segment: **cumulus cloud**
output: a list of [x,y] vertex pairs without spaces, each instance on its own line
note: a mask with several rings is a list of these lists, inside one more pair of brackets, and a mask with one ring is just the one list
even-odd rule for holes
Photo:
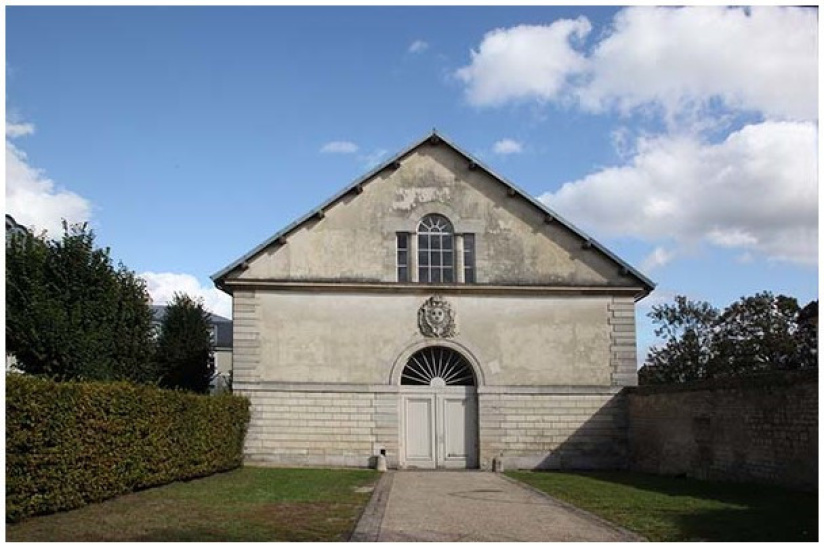
[[54,181],[48,178],[43,170],[31,165],[25,152],[10,141],[34,133],[34,126],[30,124],[15,124],[6,122],[6,212],[12,215],[19,224],[28,227],[33,227],[36,233],[44,230],[52,237],[57,237],[62,234],[62,219],[72,223],[87,222],[91,217],[92,206],[89,200],[73,192],[57,187]]
[[522,144],[514,140],[508,138],[500,140],[493,145],[493,152],[497,154],[503,155],[516,154],[521,153],[523,150]]
[[334,141],[324,144],[319,151],[322,153],[345,154],[351,154],[356,153],[359,149],[358,145],[349,141]]
[[780,7],[726,8],[714,7],[663,8],[637,7],[625,9],[616,15],[610,32],[597,46],[588,60],[590,79],[578,92],[583,106],[597,110],[613,106],[624,111],[648,104],[660,105],[670,116],[684,110],[707,105],[712,100],[720,100],[730,108],[761,112],[771,118],[811,120],[817,117],[817,15],[814,9]]
[[138,275],[146,281],[148,291],[154,303],[158,305],[166,304],[171,301],[175,293],[184,293],[195,298],[199,297],[203,299],[205,308],[215,314],[228,318],[232,318],[232,303],[231,296],[211,286],[202,286],[197,278],[191,274],[164,272],[159,273],[151,272],[145,272]]
[[815,9],[784,7],[729,8],[725,7],[631,7],[617,13],[610,26],[588,50],[582,42],[592,28],[587,18],[558,20],[547,26],[518,26],[486,33],[477,50],[471,51],[471,63],[454,73],[466,85],[466,96],[475,106],[493,106],[521,100],[547,101],[577,99],[585,110],[600,111],[614,108],[625,113],[640,107],[658,109],[669,119],[706,108],[719,101],[728,108],[762,112],[766,117],[787,120],[812,120],[817,118],[817,14]]
[[554,99],[563,91],[570,77],[586,68],[586,57],[573,47],[572,42],[581,40],[591,31],[591,24],[584,16],[574,20],[562,19],[545,26],[522,25],[507,29],[496,29],[486,34],[477,50],[471,51],[471,64],[457,70],[455,76],[466,84],[466,96],[470,104],[478,106],[496,106],[512,100],[537,100],[542,101]]
[[812,265],[817,263],[817,128],[813,122],[766,122],[746,126],[719,143],[708,143],[695,136],[663,136],[638,140],[636,155],[624,165],[607,168],[563,185],[557,192],[544,194],[539,198],[549,206],[595,231],[613,236],[629,236],[653,242],[671,239],[683,245],[705,242],[711,245],[759,254],[772,260]]
[[408,51],[410,53],[421,53],[427,49],[428,49],[429,45],[428,43],[422,40],[416,40],[409,46]]

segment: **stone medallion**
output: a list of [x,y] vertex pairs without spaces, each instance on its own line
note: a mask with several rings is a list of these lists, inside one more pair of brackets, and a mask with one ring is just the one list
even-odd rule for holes
[[427,337],[434,337],[449,338],[456,335],[455,314],[450,305],[445,299],[438,295],[434,295],[425,302],[418,311],[418,322],[419,328],[422,334]]

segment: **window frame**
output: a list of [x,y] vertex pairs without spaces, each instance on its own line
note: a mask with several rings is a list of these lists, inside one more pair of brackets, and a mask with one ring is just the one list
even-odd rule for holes
[[425,284],[452,284],[456,283],[455,233],[453,224],[447,217],[436,213],[425,215],[418,224],[416,233],[418,261],[417,269],[418,273],[418,282]]
[[[396,235],[396,276],[398,282],[406,283],[410,282],[410,238],[410,234],[406,232],[398,232]],[[401,246],[401,240],[404,239],[404,247]],[[402,261],[402,253],[405,260],[406,261]]]
[[464,262],[463,269],[463,284],[475,284],[477,281],[475,238],[475,233],[463,233],[463,258]]

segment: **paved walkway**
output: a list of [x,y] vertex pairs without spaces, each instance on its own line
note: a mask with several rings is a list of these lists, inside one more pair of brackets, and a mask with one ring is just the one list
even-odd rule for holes
[[352,537],[352,541],[435,541],[446,542],[469,541],[484,542],[507,541],[641,541],[642,539],[599,518],[553,499],[496,473],[472,471],[397,471],[384,474]]

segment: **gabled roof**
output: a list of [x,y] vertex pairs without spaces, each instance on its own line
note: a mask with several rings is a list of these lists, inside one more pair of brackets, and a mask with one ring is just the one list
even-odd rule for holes
[[[209,312],[209,323],[216,328],[216,337],[215,346],[218,348],[233,348],[233,339],[232,320],[216,314]],[[153,317],[153,322],[159,326],[162,322],[166,313],[167,305],[156,305],[152,304],[151,306]]]
[[655,288],[655,283],[610,251],[600,243],[514,184],[496,173],[474,157],[433,129],[431,133],[413,143],[382,164],[356,180],[319,206],[286,227],[223,269],[211,276],[212,280],[219,286],[224,278],[231,272],[256,256],[278,240],[283,239],[309,221],[320,214],[351,193],[357,191],[371,179],[426,143],[444,143],[468,160],[474,169],[481,169],[507,187],[513,195],[518,195],[537,208],[540,212],[579,236],[584,241],[614,261],[635,277],[650,291]]

